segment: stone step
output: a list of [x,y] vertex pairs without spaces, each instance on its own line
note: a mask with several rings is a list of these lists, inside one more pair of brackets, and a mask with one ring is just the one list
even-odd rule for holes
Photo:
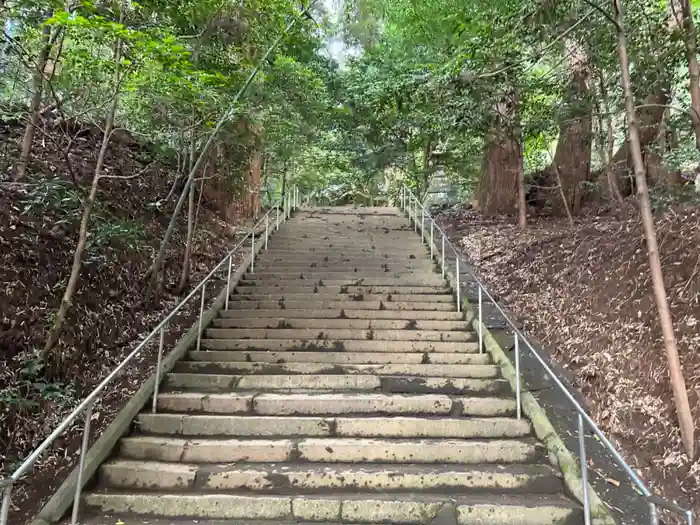
[[375,252],[414,252],[425,248],[425,243],[421,242],[420,238],[416,239],[415,235],[408,234],[400,237],[367,239],[367,237],[347,237],[339,241],[332,241],[317,239],[308,239],[300,238],[293,240],[285,241],[281,238],[276,238],[270,246],[278,251],[291,251],[296,252],[300,250],[310,251],[341,252],[363,252],[368,251]]
[[387,293],[379,291],[375,292],[366,290],[353,293],[340,293],[340,288],[334,290],[329,287],[319,287],[315,293],[312,289],[307,292],[288,292],[272,291],[266,293],[253,289],[251,293],[241,294],[237,289],[231,296],[231,301],[250,301],[305,302],[312,305],[322,304],[331,301],[342,301],[348,303],[356,303],[355,308],[367,306],[362,302],[382,302],[385,308],[390,303],[410,304],[413,309],[415,303],[427,303],[434,309],[432,305],[442,303],[449,305],[451,309],[455,309],[453,294],[411,294]]
[[[450,289],[446,281],[438,274],[432,274],[423,275],[419,273],[401,278],[394,278],[387,276],[372,277],[358,276],[349,276],[343,277],[333,276],[323,279],[311,279],[297,274],[294,278],[266,277],[254,274],[247,274],[238,284],[238,286],[251,286],[285,288],[290,287],[353,287],[357,286],[367,288],[383,287],[400,289],[404,288],[429,288],[444,291]],[[420,292],[400,291],[399,293],[424,293]]]
[[90,493],[85,498],[86,504],[107,513],[112,512],[180,518],[194,518],[268,520],[307,520],[317,522],[339,521],[345,523],[427,524],[449,513],[452,524],[463,525],[507,524],[512,525],[580,525],[583,519],[581,510],[563,498],[532,495],[527,498],[518,498],[514,495],[458,496],[451,497],[416,493],[398,493],[365,495],[359,494],[330,494],[321,496],[281,495],[166,493],[136,493],[107,491]]
[[265,255],[276,257],[283,257],[293,254],[299,256],[307,253],[313,256],[317,256],[324,257],[330,255],[360,258],[370,256],[408,260],[426,257],[429,252],[426,246],[419,244],[415,244],[407,247],[391,246],[384,246],[378,243],[375,247],[367,246],[368,247],[361,246],[353,247],[349,246],[343,247],[312,246],[307,248],[301,242],[298,246],[282,247],[277,247],[275,243],[270,243],[268,250],[265,251]]
[[287,308],[283,313],[278,308],[267,310],[256,309],[248,310],[223,310],[218,313],[221,318],[244,319],[278,318],[283,317],[292,319],[349,319],[378,320],[382,319],[389,320],[414,320],[459,321],[464,319],[465,314],[456,311],[398,310],[324,309],[304,309],[294,310]]
[[407,352],[436,353],[478,353],[478,342],[454,342],[378,340],[312,340],[290,339],[212,339],[204,338],[201,342],[201,347],[206,350],[260,350],[283,351],[320,351],[327,350],[339,352],[345,351],[354,352],[381,352],[402,353]]
[[296,493],[312,493],[320,491],[347,490],[355,492],[394,491],[450,492],[479,491],[542,493],[551,493],[563,490],[561,480],[548,465],[488,465],[484,466],[371,464],[362,466],[330,464],[297,464],[287,465],[250,463],[226,464],[191,464],[115,459],[100,466],[99,481],[103,487],[146,491],[176,489],[194,489],[212,492],[219,491],[283,492],[292,490]]
[[452,377],[489,379],[500,377],[500,369],[497,365],[489,364],[453,364],[448,366],[441,364],[346,364],[299,362],[277,363],[262,363],[229,361],[221,362],[181,361],[175,364],[173,373],[202,373],[206,374],[259,375],[287,375],[294,374],[317,375],[330,375],[334,374],[347,375],[374,375],[379,376]]
[[397,280],[401,281],[409,279],[441,278],[440,274],[430,270],[392,270],[380,268],[361,272],[352,270],[338,271],[330,268],[325,269],[302,268],[296,271],[275,272],[267,271],[261,271],[256,267],[255,273],[245,273],[243,280],[248,281],[264,281],[281,282],[303,280],[317,281],[336,280],[351,281],[359,279],[372,280]]
[[337,319],[294,318],[285,311],[285,315],[276,317],[240,318],[232,318],[228,317],[213,319],[212,326],[216,328],[263,328],[272,329],[276,328],[299,329],[326,329],[397,330],[401,329],[408,330],[471,331],[471,325],[466,321],[417,320],[387,319],[361,319],[343,318]]
[[442,417],[432,418],[403,416],[387,417],[345,417],[277,416],[198,414],[142,413],[137,416],[135,423],[141,432],[146,434],[196,436],[267,437],[371,437],[408,439],[423,438],[497,439],[526,437],[531,434],[531,426],[528,420],[502,417],[482,418],[454,418]]
[[379,259],[375,258],[371,259],[367,258],[360,260],[350,260],[346,258],[332,258],[319,260],[307,257],[306,259],[291,259],[286,258],[272,259],[268,258],[256,259],[254,273],[271,273],[276,272],[283,274],[306,271],[323,272],[329,271],[340,272],[351,276],[368,272],[383,273],[395,272],[402,273],[419,273],[430,274],[439,273],[440,268],[437,262],[422,259],[418,261],[395,261],[384,258]]
[[476,334],[472,332],[458,331],[417,330],[412,329],[388,330],[334,329],[296,328],[275,328],[269,329],[247,328],[242,329],[236,328],[207,328],[204,333],[205,337],[212,339],[278,339],[343,341],[356,340],[395,341],[423,341],[466,342],[476,340]]
[[304,352],[244,351],[222,351],[211,350],[199,352],[193,351],[188,353],[187,359],[192,361],[225,362],[289,363],[372,364],[478,364],[482,365],[491,363],[490,355],[486,353],[479,354],[461,353],[421,353],[417,352],[395,353],[353,352],[338,352],[326,351],[316,352],[308,351]]
[[451,378],[439,377],[391,376],[361,375],[342,375],[338,374],[322,375],[252,375],[248,376],[224,374],[201,374],[170,373],[166,375],[165,387],[171,390],[196,390],[200,392],[225,392],[255,390],[294,392],[323,391],[323,392],[378,391],[389,393],[434,393],[460,395],[507,395],[512,393],[508,381],[501,379]]
[[[340,294],[347,294],[351,300],[359,294],[382,295],[395,294],[402,299],[410,297],[428,295],[432,296],[436,302],[453,301],[451,290],[443,286],[433,286],[389,285],[385,286],[381,285],[372,286],[358,285],[333,285],[329,283],[321,284],[301,281],[297,283],[271,284],[258,284],[247,282],[240,283],[236,286],[233,297],[237,294],[244,295],[253,295],[257,296],[272,295],[279,297],[286,297],[290,295],[301,295],[313,297],[320,296],[336,296]],[[443,296],[449,297],[448,301]]]
[[279,309],[294,310],[305,309],[372,310],[438,311],[453,312],[456,306],[451,302],[424,302],[404,301],[400,302],[395,300],[387,301],[385,297],[369,300],[350,300],[337,295],[332,298],[315,296],[311,302],[308,294],[300,297],[288,297],[284,299],[268,296],[262,299],[250,296],[232,296],[235,300],[229,301],[228,309],[240,309],[251,310],[260,309],[264,310],[271,309]]
[[451,397],[446,395],[429,394],[419,395],[344,393],[318,393],[276,394],[256,392],[244,393],[210,394],[194,392],[165,392],[159,394],[157,406],[159,411],[189,413],[276,415],[336,415],[343,414],[402,415],[419,414],[490,417],[502,417],[515,415],[515,401],[510,398]]
[[291,461],[309,463],[325,463],[370,464],[374,463],[453,464],[472,465],[485,464],[520,464],[541,463],[545,461],[546,449],[531,438],[497,440],[413,439],[409,440],[350,438],[306,438],[298,440],[286,439],[218,439],[204,438],[188,439],[165,436],[137,435],[122,438],[119,443],[119,456],[127,459],[175,462],[212,463],[256,462],[266,463]]

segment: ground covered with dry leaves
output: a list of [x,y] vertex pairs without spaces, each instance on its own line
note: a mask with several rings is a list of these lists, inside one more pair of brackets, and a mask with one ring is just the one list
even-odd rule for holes
[[[526,231],[519,231],[512,218],[485,218],[471,210],[454,209],[442,212],[439,219],[452,239],[475,264],[499,301],[516,314],[528,333],[537,338],[559,364],[571,371],[576,383],[586,398],[595,418],[607,434],[613,436],[622,449],[629,463],[659,492],[700,512],[700,460],[691,461],[682,451],[661,333],[651,286],[646,247],[638,215],[633,212],[626,218],[592,216],[580,219],[573,228],[564,219],[532,218]],[[656,222],[664,275],[695,424],[700,427],[700,210],[696,206],[659,213]]]
[[[21,184],[10,183],[0,175],[0,396],[0,478],[10,473],[58,424],[182,298],[176,292],[186,230],[183,216],[169,247],[165,271],[165,288],[159,302],[144,302],[144,277],[168,222],[177,196],[164,203],[176,176],[170,167],[154,163],[148,150],[131,141],[114,141],[108,152],[105,171],[114,175],[130,175],[147,168],[143,175],[132,180],[104,179],[93,217],[78,288],[61,341],[46,364],[37,359],[69,275],[83,201],[92,176],[101,137],[95,132],[81,136],[71,154],[71,167],[57,147],[49,141],[36,141],[36,158],[31,167],[33,174]],[[25,523],[43,504],[76,462],[83,421],[77,421],[47,452],[13,492],[10,523]],[[193,252],[191,283],[195,284],[219,262],[242,231],[218,219],[222,214],[205,202],[199,217]],[[93,435],[98,435],[154,368],[154,345],[135,360],[95,406],[93,414]],[[196,301],[173,321],[166,340],[166,350],[189,327],[199,311]],[[2,125],[0,134],[4,144],[16,145],[22,127]],[[222,280],[209,289],[219,291]],[[17,153],[6,147],[5,156]]]

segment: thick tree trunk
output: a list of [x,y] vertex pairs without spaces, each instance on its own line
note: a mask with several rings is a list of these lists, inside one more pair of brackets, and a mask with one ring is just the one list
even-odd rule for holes
[[[666,109],[666,105],[670,103],[670,90],[667,86],[663,86],[643,100],[637,114],[638,135],[640,147],[643,155],[655,141]],[[630,169],[633,165],[632,153],[629,144],[629,131],[625,142],[613,156],[610,169],[616,178],[621,194],[627,196],[632,194],[633,188]],[[629,129],[629,121],[627,124]]]
[[485,215],[512,214],[516,209],[517,204],[519,163],[520,146],[513,136],[502,129],[496,129],[487,137],[482,170],[477,191],[477,197],[479,208]]
[[491,131],[486,138],[486,142],[483,165],[476,193],[479,208],[485,215],[512,214],[517,211],[520,193],[519,188],[519,182],[522,176],[523,166],[522,149],[518,134],[518,110],[517,95],[512,90],[500,100],[495,109],[496,118]]
[[25,177],[27,168],[31,157],[33,141],[36,127],[39,123],[40,117],[40,108],[43,95],[43,91],[45,68],[52,48],[51,27],[47,25],[42,29],[41,47],[37,61],[36,70],[33,76],[33,92],[28,113],[28,120],[20,148],[20,154],[14,179],[15,181],[19,181]]
[[684,379],[682,374],[674,331],[665,288],[655,228],[644,166],[639,126],[636,116],[634,97],[630,79],[627,45],[622,8],[622,0],[614,0],[617,24],[618,50],[622,74],[622,83],[625,95],[625,103],[629,132],[628,143],[633,166],[648,253],[653,289],[663,335],[672,388],[674,396],[675,406],[679,421],[681,437],[685,451],[692,462],[695,452],[694,427]]
[[581,67],[575,67],[572,72],[572,76],[569,86],[566,101],[569,109],[564,116],[564,120],[560,125],[560,132],[553,163],[556,168],[555,172],[560,180],[560,193],[566,201],[564,206],[561,198],[552,198],[552,209],[555,213],[559,211],[575,214],[579,213],[583,199],[583,192],[582,183],[589,179],[592,142],[592,104],[588,101],[589,91],[587,80],[588,75],[585,69]]

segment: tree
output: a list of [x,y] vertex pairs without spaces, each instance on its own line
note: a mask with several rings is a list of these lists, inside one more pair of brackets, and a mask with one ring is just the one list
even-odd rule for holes
[[665,288],[659,251],[642,153],[642,147],[634,100],[634,95],[630,78],[627,43],[622,6],[622,0],[614,0],[616,26],[617,30],[618,50],[622,74],[622,82],[625,98],[625,105],[628,124],[629,146],[632,158],[640,210],[642,217],[644,233],[646,240],[654,295],[661,325],[676,409],[679,421],[682,440],[686,453],[691,460],[695,458],[694,427],[685,384],[680,365],[676,341]]

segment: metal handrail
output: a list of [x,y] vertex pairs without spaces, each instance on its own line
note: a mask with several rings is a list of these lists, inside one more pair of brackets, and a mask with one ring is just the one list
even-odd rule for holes
[[[265,227],[264,244],[266,249],[272,226],[276,229],[291,216],[292,210],[299,207],[300,193],[297,187],[293,187],[291,192],[287,193],[257,221],[249,233],[228,252],[222,259],[185,298],[180,301],[165,317],[110,374],[101,381],[91,392],[30,454],[8,478],[0,479],[0,488],[3,494],[0,510],[0,525],[7,525],[12,491],[15,483],[34,466],[36,462],[61,434],[84,412],[85,420],[78,469],[78,476],[70,524],[75,525],[77,521],[82,487],[85,456],[89,447],[90,429],[92,410],[101,393],[112,381],[143,349],[158,333],[159,342],[152,407],[152,412],[156,412],[159,383],[160,383],[165,331],[172,318],[201,290],[201,296],[197,340],[197,349],[199,349],[202,333],[202,319],[205,302],[207,282],[223,267],[227,266],[227,293],[225,303],[227,308],[230,294],[233,258],[236,251],[250,239],[252,256],[250,271],[254,272],[255,250],[255,230],[264,223]],[[276,220],[271,225],[271,215],[274,211]]]
[[[627,463],[622,456],[541,356],[530,343],[526,337],[496,301],[473,271],[467,271],[478,287],[478,342],[479,352],[483,352],[483,296],[486,296],[502,316],[513,332],[515,345],[516,395],[517,417],[521,418],[520,340],[524,342],[526,347],[576,410],[578,417],[579,454],[582,478],[582,490],[584,498],[584,516],[586,525],[591,523],[588,489],[586,453],[584,438],[584,423],[589,427],[612,456],[616,462],[627,474],[648,504],[651,525],[658,525],[659,521],[657,506],[683,516],[687,525],[693,525],[693,512],[678,505],[652,492],[633,469]],[[400,207],[414,223],[414,230],[417,232],[419,220],[422,240],[426,240],[424,235],[426,217],[430,222],[430,239],[431,259],[434,253],[434,229],[441,235],[441,269],[444,278],[446,269],[445,246],[449,246],[455,256],[457,307],[461,312],[461,299],[460,260],[462,256],[457,250],[441,228],[408,186],[403,185],[400,196]],[[419,208],[421,212],[420,220],[418,216]]]

